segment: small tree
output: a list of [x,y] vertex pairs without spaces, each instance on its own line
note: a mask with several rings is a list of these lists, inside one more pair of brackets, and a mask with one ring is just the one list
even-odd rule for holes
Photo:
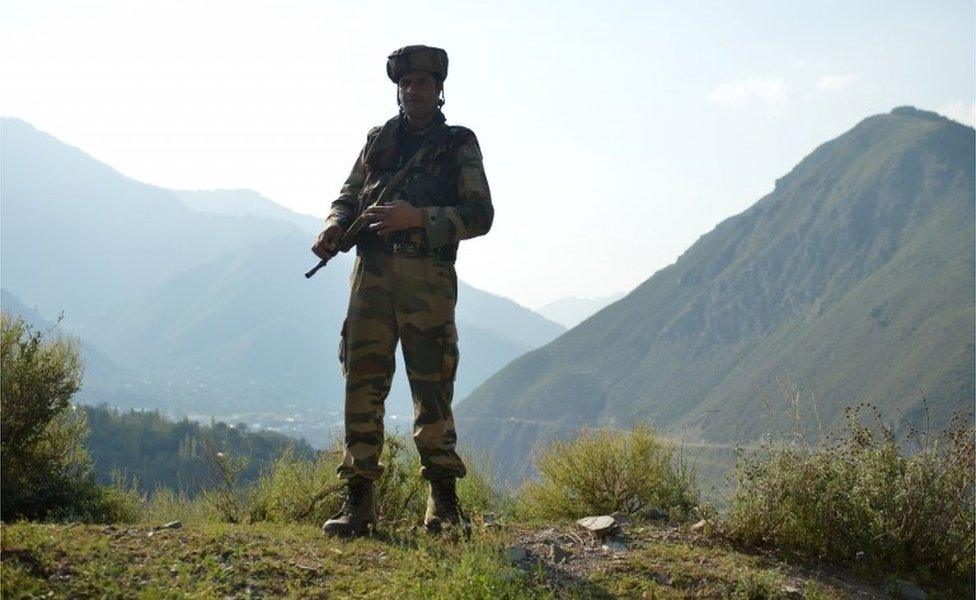
[[97,520],[125,518],[133,509],[133,497],[100,488],[95,482],[91,462],[84,444],[88,431],[84,413],[71,407],[70,398],[80,388],[83,370],[76,343],[73,339],[57,335],[46,338],[23,320],[0,312],[0,455],[0,516],[5,520],[20,518],[35,519],[59,518]]

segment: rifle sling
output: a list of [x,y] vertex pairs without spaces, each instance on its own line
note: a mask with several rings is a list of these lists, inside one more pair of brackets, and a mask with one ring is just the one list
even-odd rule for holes
[[434,145],[433,141],[436,136],[431,136],[414,154],[401,169],[393,175],[384,187],[375,201],[365,208],[355,219],[340,241],[339,251],[347,251],[354,246],[365,221],[363,215],[368,208],[381,205],[385,200],[389,191],[399,186],[409,172]]

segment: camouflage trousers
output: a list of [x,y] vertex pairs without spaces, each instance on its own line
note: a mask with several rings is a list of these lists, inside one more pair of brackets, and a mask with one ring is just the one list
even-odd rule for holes
[[340,360],[345,378],[345,436],[343,460],[337,471],[342,479],[359,476],[377,480],[384,470],[380,460],[383,443],[385,402],[395,369],[395,352],[398,341],[402,341],[403,353],[414,406],[413,438],[421,458],[421,477],[435,479],[447,476],[464,477],[466,468],[455,450],[456,434],[451,407],[458,359],[457,333],[454,317],[457,294],[457,280],[454,265],[436,258],[392,255],[377,251],[367,251],[356,258],[352,277],[350,302],[340,341]]

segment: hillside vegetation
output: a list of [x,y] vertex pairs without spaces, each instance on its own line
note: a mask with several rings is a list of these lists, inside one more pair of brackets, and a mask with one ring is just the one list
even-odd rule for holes
[[150,493],[160,487],[183,491],[192,496],[209,483],[212,452],[220,451],[248,458],[239,475],[242,482],[254,482],[286,449],[298,458],[309,459],[316,453],[306,442],[270,431],[250,431],[245,424],[229,425],[219,421],[205,426],[188,420],[170,421],[155,411],[134,411],[122,412],[106,407],[80,406],[90,431],[86,444],[95,467],[96,479],[103,484],[111,484],[115,471],[120,471],[143,492]]
[[[147,495],[117,478],[109,487],[97,484],[84,442],[87,428],[84,411],[69,406],[82,368],[71,339],[51,338],[3,315],[2,406],[4,412],[2,503],[5,523],[0,528],[0,584],[5,597],[209,597],[540,598],[811,598],[880,597],[881,593],[925,594],[910,578],[943,598],[973,593],[973,430],[965,417],[941,436],[920,438],[918,451],[906,454],[885,427],[864,425],[852,411],[849,432],[816,449],[771,444],[739,461],[737,491],[727,516],[700,502],[694,475],[678,449],[643,425],[628,432],[589,431],[574,440],[557,443],[537,456],[540,480],[527,483],[514,498],[492,490],[484,463],[469,457],[469,472],[457,489],[472,526],[434,539],[420,528],[427,487],[418,479],[419,456],[406,439],[390,435],[384,446],[384,474],[376,483],[380,525],[369,538],[344,541],[322,537],[319,525],[338,508],[343,496],[333,471],[341,448],[302,458],[289,446],[251,482],[241,478],[249,459],[237,436],[213,437],[209,461],[214,476],[197,496],[162,487]],[[104,412],[124,440],[128,421],[138,433],[148,424],[177,431],[182,424]]]

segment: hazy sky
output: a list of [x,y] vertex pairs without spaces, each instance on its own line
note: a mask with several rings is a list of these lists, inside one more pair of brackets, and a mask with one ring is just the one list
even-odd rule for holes
[[0,18],[0,114],[22,118],[136,179],[166,187],[190,189],[251,188],[295,210],[325,216],[369,130],[396,113],[395,88],[385,75],[385,57],[397,47],[418,42],[445,48],[451,56],[444,111],[449,121],[473,128],[481,143],[496,210],[495,226],[486,237],[462,243],[458,267],[462,279],[533,308],[563,296],[597,296],[630,289],[677,258],[698,237],[755,202],[805,155],[866,117],[909,103],[972,124],[976,116],[976,16],[973,2],[822,1],[810,2],[305,2],[63,2],[3,0]]

